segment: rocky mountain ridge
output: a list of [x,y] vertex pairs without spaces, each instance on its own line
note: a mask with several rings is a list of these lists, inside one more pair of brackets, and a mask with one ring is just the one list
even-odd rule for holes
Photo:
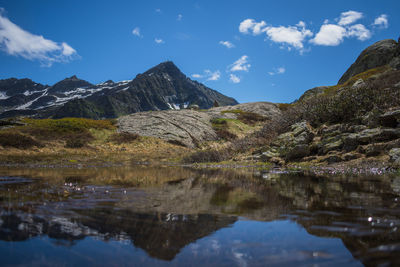
[[60,118],[64,117],[111,118],[142,111],[176,109],[185,108],[191,105],[196,105],[202,108],[211,108],[216,101],[221,105],[231,105],[238,104],[235,100],[186,77],[170,60],[154,67],[142,74],[138,74],[135,79],[117,82],[108,81],[95,85],[74,76],[65,79],[51,86],[39,84],[27,79],[17,79],[13,78],[0,80],[0,117],[9,117],[17,115],[33,115],[39,117],[49,117]]

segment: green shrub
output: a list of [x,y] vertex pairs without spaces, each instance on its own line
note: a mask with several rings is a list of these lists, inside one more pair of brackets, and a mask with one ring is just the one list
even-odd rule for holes
[[281,111],[285,111],[289,109],[292,105],[293,104],[287,103],[280,103],[279,102],[278,107]]
[[87,136],[91,135],[88,129],[95,129],[99,130],[104,129],[116,129],[111,120],[94,120],[82,118],[74,118],[52,119],[30,119],[27,118],[23,120],[26,124],[18,129],[22,132],[34,136],[40,139],[48,140],[55,139],[60,139],[67,140],[71,135],[84,133]]
[[259,114],[251,112],[240,112],[237,118],[244,123],[250,125],[254,125],[258,122],[263,122],[267,120],[267,118]]
[[42,144],[31,137],[15,132],[4,132],[0,133],[0,145],[4,147],[12,147],[22,149],[26,149],[34,146],[39,147],[43,147],[43,145]]
[[211,150],[208,150],[204,151],[199,151],[192,154],[188,156],[183,159],[183,162],[188,163],[196,163],[215,162],[220,162],[227,159],[228,155],[223,151]]
[[119,132],[121,133],[115,133],[108,138],[108,141],[111,142],[118,144],[129,143],[130,143],[138,139],[139,137],[139,135],[135,133],[123,132]]
[[219,138],[227,140],[233,140],[237,138],[237,136],[229,131],[225,129],[216,129],[215,131]]
[[87,131],[83,131],[85,132],[69,134],[68,136],[65,136],[66,142],[65,147],[68,148],[81,148],[85,146],[91,141],[94,139],[93,135],[89,132]]
[[65,147],[68,148],[80,148],[84,147],[87,143],[87,141],[86,140],[76,139],[70,139],[66,141],[66,143]]
[[213,127],[217,127],[226,126],[227,124],[227,119],[223,118],[215,118],[211,120],[212,125]]
[[392,107],[400,106],[400,90],[392,85],[400,81],[400,71],[393,71],[382,75],[378,78],[367,82],[365,86],[359,87],[349,87],[340,89],[334,94],[322,94],[294,104],[294,109],[297,114],[299,120],[305,119],[315,126],[326,123],[356,122],[360,117],[373,110],[382,112]]

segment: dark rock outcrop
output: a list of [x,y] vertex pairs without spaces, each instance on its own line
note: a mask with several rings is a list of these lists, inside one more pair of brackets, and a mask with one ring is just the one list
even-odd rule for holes
[[390,39],[386,39],[375,43],[364,50],[350,67],[343,75],[338,82],[338,84],[343,84],[349,79],[354,76],[367,70],[389,64],[391,67],[398,68],[400,64],[399,65],[400,55],[400,45],[394,40]]

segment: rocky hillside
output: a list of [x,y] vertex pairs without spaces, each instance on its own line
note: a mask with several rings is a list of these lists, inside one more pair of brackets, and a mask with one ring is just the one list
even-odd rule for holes
[[65,117],[110,118],[142,111],[157,110],[180,109],[195,105],[203,109],[212,107],[215,102],[222,106],[238,104],[235,100],[186,77],[172,62],[168,61],[156,66],[142,74],[138,74],[135,79],[118,82],[108,81],[95,85],[74,76],[63,80],[51,86],[43,85],[34,82],[28,79],[12,79],[0,80],[0,117],[9,117],[19,115],[60,118]]
[[341,78],[338,85],[332,86],[317,87],[309,90],[296,102],[289,105],[280,120],[274,121],[275,125],[286,125],[274,140],[254,154],[254,158],[279,164],[295,161],[299,161],[315,163],[334,163],[351,161],[358,162],[378,161],[385,164],[390,162],[396,166],[400,166],[400,63],[400,44],[393,40],[383,40],[366,48]]

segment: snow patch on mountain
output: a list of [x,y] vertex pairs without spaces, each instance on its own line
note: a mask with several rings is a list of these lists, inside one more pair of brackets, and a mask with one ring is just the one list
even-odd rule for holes
[[0,90],[0,100],[4,100],[10,98],[8,95],[7,97],[7,95],[5,92],[1,92]]

